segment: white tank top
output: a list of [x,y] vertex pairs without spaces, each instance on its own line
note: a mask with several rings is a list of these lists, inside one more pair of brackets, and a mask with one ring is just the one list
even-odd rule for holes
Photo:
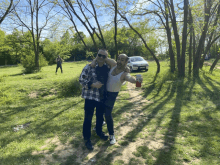
[[112,68],[111,69],[108,75],[107,87],[107,91],[110,92],[119,92],[122,84],[120,80],[121,76],[124,72],[124,71],[120,73],[117,75],[113,76],[112,73],[112,71],[118,66],[116,66]]

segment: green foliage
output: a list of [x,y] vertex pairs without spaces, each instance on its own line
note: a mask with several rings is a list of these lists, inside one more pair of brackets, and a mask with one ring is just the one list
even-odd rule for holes
[[[31,73],[35,72],[36,69],[35,64],[35,55],[33,51],[28,52],[27,54],[23,54],[22,58],[21,56],[21,61],[22,65],[24,68],[24,72],[27,73]],[[41,53],[39,56],[39,64],[40,68],[44,66],[47,66],[48,64],[48,63],[45,58]]]
[[94,55],[93,52],[90,52],[86,51],[86,59],[90,60],[94,59]]
[[[97,151],[92,158],[88,156],[82,137],[82,129],[84,110],[84,99],[81,98],[81,87],[78,81],[79,76],[84,66],[89,62],[83,61],[78,62],[71,62],[63,64],[64,73],[55,75],[54,72],[57,65],[47,66],[42,68],[41,72],[30,74],[22,74],[22,68],[18,67],[6,67],[0,68],[0,115],[2,119],[0,127],[1,140],[0,141],[0,158],[1,164],[7,165],[16,164],[22,165],[31,164],[41,165],[43,161],[47,159],[48,154],[52,156],[57,164],[90,164],[92,159],[96,165],[110,164],[131,164],[135,165],[142,164],[220,164],[219,158],[220,146],[219,140],[220,134],[220,124],[219,120],[220,114],[219,96],[220,86],[220,74],[219,69],[210,74],[206,65],[197,80],[189,77],[182,79],[178,79],[177,76],[169,73],[169,63],[165,61],[161,62],[161,73],[155,76],[156,66],[155,62],[149,62],[150,67],[148,72],[138,72],[130,73],[134,76],[141,73],[143,77],[143,85],[139,92],[142,99],[134,98],[132,94],[138,89],[128,90],[124,90],[120,92],[115,104],[113,112],[114,126],[116,134],[117,144],[109,147],[109,141],[103,141],[97,137],[95,132],[92,132],[92,142]],[[29,127],[21,129],[16,132],[12,128],[26,123],[30,123]],[[62,153],[62,151],[71,152],[69,156]],[[124,157],[127,152],[133,153],[128,157]],[[95,114],[91,125],[95,126]],[[107,132],[107,128],[105,124],[102,131]],[[131,138],[135,139],[136,143],[130,142]],[[49,160],[48,160],[47,164],[55,164]],[[144,137],[140,139],[140,134]],[[136,99],[135,103],[132,99]]]
[[[57,57],[59,54],[64,60],[71,61],[78,61],[88,59],[90,60],[94,58],[94,54],[97,53],[92,40],[90,36],[87,37],[82,31],[80,34],[84,40],[89,50],[86,50],[78,34],[74,32],[69,32],[68,30],[61,36],[60,40],[56,40],[52,41],[47,39],[40,41],[40,51],[43,55],[50,65],[54,64]],[[2,30],[3,35],[1,35],[2,39],[0,39],[4,45],[4,47],[0,45],[0,49],[4,50],[0,55],[3,59],[7,59],[8,63],[12,64],[17,63],[22,59],[24,62],[24,56],[27,57],[24,54],[34,50],[32,38],[30,32],[27,32],[22,35],[21,32],[15,29],[12,34],[4,36],[6,35]],[[124,53],[130,56],[138,55],[143,56],[148,58],[151,57],[149,52],[144,46],[138,35],[132,30],[127,27],[123,26],[118,28],[118,34],[117,38],[118,44],[118,53]],[[110,56],[114,58],[117,53],[115,52],[114,33],[114,27],[112,27],[107,30],[103,30],[103,34],[108,51]],[[147,42],[152,51],[155,52],[157,45],[156,40],[153,33],[146,35]],[[145,34],[149,31],[148,25],[143,23],[141,24],[133,23],[134,27]],[[95,34],[94,38],[97,43],[98,48],[102,48],[103,46]],[[28,46],[30,50],[26,51]],[[5,45],[5,38],[7,42]]]

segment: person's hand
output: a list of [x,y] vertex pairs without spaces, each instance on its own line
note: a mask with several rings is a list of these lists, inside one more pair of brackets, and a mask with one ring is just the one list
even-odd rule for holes
[[92,62],[90,65],[91,65],[91,67],[95,68],[96,64],[97,56]]
[[143,77],[138,77],[140,78],[137,79],[135,80],[141,83],[143,82]]
[[100,82],[98,81],[94,83],[90,86],[93,88],[98,88],[98,89],[102,87],[104,85]]

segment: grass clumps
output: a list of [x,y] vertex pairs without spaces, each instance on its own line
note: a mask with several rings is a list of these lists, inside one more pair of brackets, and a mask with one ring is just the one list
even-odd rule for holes
[[[161,62],[161,73],[155,76],[156,66],[155,62],[149,62],[150,67],[148,72],[140,72],[143,77],[143,81],[140,95],[146,100],[146,104],[136,104],[131,101],[129,93],[127,93],[127,85],[123,86],[122,90],[117,99],[113,111],[113,115],[116,139],[118,144],[110,147],[108,142],[102,142],[93,130],[91,139],[94,146],[95,155],[92,156],[95,160],[94,164],[102,165],[119,164],[193,164],[197,165],[204,164],[220,164],[219,154],[220,152],[220,109],[219,98],[220,88],[220,70],[215,70],[211,75],[208,71],[208,67],[204,66],[200,73],[200,77],[194,78],[187,76],[181,79],[174,74],[169,74],[169,64],[166,62]],[[88,63],[84,61],[83,62],[63,63],[64,74],[59,73],[55,74],[56,65],[43,67],[40,73],[27,74],[23,74],[21,67],[12,67],[0,68],[0,79],[1,83],[0,90],[0,164],[8,165],[15,164],[23,165],[26,164],[33,164],[40,165],[44,159],[47,164],[76,164],[90,162],[91,153],[85,147],[82,136],[82,129],[84,114],[84,99],[81,98],[81,87],[78,81],[79,76],[83,68]],[[30,122],[28,127],[19,130],[15,132],[13,129]],[[63,150],[69,151],[70,155],[64,158],[61,154]],[[145,144],[142,146],[138,146],[129,153],[133,144]],[[105,124],[102,131],[107,132],[107,128]],[[92,129],[95,125],[95,115],[92,124]],[[126,161],[125,157],[128,152],[130,156]],[[47,160],[49,154],[53,160]],[[57,151],[59,147],[64,149]],[[134,72],[132,75],[138,74]]]

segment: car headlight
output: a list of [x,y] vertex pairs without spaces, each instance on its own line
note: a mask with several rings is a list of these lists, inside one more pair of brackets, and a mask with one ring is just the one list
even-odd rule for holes
[[138,67],[138,65],[133,65],[133,67]]

